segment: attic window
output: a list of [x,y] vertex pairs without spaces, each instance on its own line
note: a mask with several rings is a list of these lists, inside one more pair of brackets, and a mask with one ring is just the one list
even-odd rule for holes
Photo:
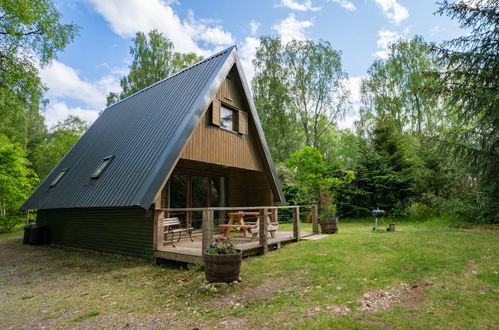
[[221,120],[220,121],[220,127],[229,130],[234,131],[234,120],[235,114],[233,110],[227,108],[222,106],[221,108],[220,115]]
[[110,162],[114,159],[114,156],[107,156],[109,157],[105,157],[101,163],[94,172],[91,177],[91,179],[96,179],[100,177],[100,176],[108,166]]
[[49,187],[53,187],[57,185],[57,184],[63,177],[67,172],[69,169],[67,168],[63,168],[59,173],[50,184]]

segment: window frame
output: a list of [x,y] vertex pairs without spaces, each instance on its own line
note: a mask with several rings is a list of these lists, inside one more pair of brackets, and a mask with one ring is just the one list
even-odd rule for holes
[[109,166],[112,161],[115,157],[114,155],[110,155],[103,158],[101,162],[98,166],[94,171],[90,177],[90,179],[95,180],[101,177],[106,170]]
[[[220,124],[219,126],[220,128],[230,132],[237,133],[237,120],[238,110],[232,107],[225,104],[226,103],[221,103],[220,110]],[[223,126],[222,114],[224,109],[232,112],[232,118],[231,122],[232,124],[232,128],[228,128]]]

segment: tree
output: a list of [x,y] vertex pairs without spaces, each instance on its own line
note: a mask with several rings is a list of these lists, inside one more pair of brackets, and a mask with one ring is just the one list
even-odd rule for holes
[[260,45],[257,50],[253,64],[255,68],[255,75],[252,81],[254,100],[271,153],[276,162],[283,162],[294,152],[298,151],[302,145],[303,137],[297,124],[297,118],[295,113],[290,110],[290,102],[289,87],[287,83],[288,70],[285,65],[284,56],[284,49],[280,37],[260,37]]
[[173,51],[174,47],[173,43],[163,36],[164,35],[156,30],[152,30],[146,35],[141,32],[137,32],[133,42],[133,46],[129,49],[132,56],[132,63],[130,66],[130,72],[119,81],[122,89],[121,93],[110,93],[107,97],[107,105],[114,103],[143,89],[201,60],[202,58],[193,53],[183,54]]
[[18,209],[23,201],[28,197],[38,182],[38,179],[33,170],[28,167],[28,163],[25,157],[27,152],[18,144],[11,143],[6,136],[0,134],[0,232],[9,230],[21,220],[18,213]]
[[335,121],[344,115],[348,98],[348,92],[344,85],[346,76],[341,67],[341,53],[333,49],[329,42],[325,41],[314,42],[310,40],[300,41],[294,40],[286,45],[284,55],[288,72],[286,83],[289,87],[291,110],[296,113],[301,124],[307,146],[317,147],[320,138]]
[[33,127],[43,126],[43,119],[39,114],[39,106],[44,90],[38,75],[37,66],[47,64],[73,39],[77,32],[77,27],[72,24],[61,24],[61,15],[56,9],[52,0],[32,1],[28,0],[0,1],[0,133],[7,135],[13,141],[18,142],[25,146],[31,141],[28,132]]
[[446,15],[458,20],[461,28],[467,29],[471,33],[446,42],[435,49],[445,68],[442,72],[434,72],[440,83],[438,88],[430,90],[438,95],[445,95],[449,102],[455,105],[452,109],[457,122],[455,129],[450,130],[442,140],[447,149],[460,157],[472,176],[478,181],[479,189],[477,200],[482,200],[479,204],[483,216],[491,221],[497,221],[499,212],[499,180],[497,174],[499,170],[499,110],[498,100],[499,62],[498,58],[499,50],[499,3],[495,0],[482,0],[450,2],[446,0],[440,3],[440,7],[437,13],[441,15]]
[[345,217],[365,217],[370,215],[370,211],[378,207],[387,211],[390,216],[402,216],[406,214],[406,210],[410,198],[414,196],[415,188],[415,172],[414,159],[410,156],[405,137],[397,128],[393,121],[385,120],[378,120],[370,135],[372,139],[359,141],[360,156],[355,169],[356,177],[352,182],[344,187],[340,187],[334,192],[337,202],[338,214]]
[[255,76],[252,82],[255,95],[255,103],[262,120],[264,130],[270,142],[272,155],[279,161],[283,161],[293,152],[305,145],[313,147],[319,147],[321,143],[321,138],[345,112],[348,102],[348,93],[344,85],[346,74],[342,71],[341,62],[341,54],[337,51],[326,41],[292,41],[284,46],[279,37],[262,37],[253,63],[255,67]]
[[384,60],[380,59],[375,60],[368,70],[368,77],[363,79],[361,88],[363,105],[361,112],[363,124],[372,128],[374,122],[383,118],[394,121],[399,131],[406,129],[419,136],[436,133],[438,125],[442,124],[445,108],[440,98],[434,95],[423,93],[423,89],[430,88],[434,83],[434,78],[423,73],[438,70],[440,66],[435,55],[431,50],[432,44],[426,43],[421,36],[416,36],[411,40],[401,40],[391,45],[388,59]]
[[52,132],[42,141],[33,153],[33,166],[41,179],[45,178],[54,167],[77,141],[87,128],[87,124],[79,118],[75,116],[69,116],[64,121],[60,122],[52,128]]

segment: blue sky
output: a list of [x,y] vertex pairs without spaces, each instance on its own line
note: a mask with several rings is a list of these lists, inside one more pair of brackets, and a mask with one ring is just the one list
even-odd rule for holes
[[207,56],[236,43],[248,80],[253,76],[252,60],[258,43],[258,37],[264,35],[280,35],[284,41],[299,39],[328,40],[334,48],[342,52],[344,69],[350,77],[348,81],[352,94],[353,108],[339,125],[343,127],[350,127],[356,118],[359,101],[358,88],[361,79],[374,59],[386,57],[387,44],[398,38],[410,38],[416,34],[421,35],[428,41],[438,42],[453,38],[463,33],[455,21],[432,14],[438,9],[435,1],[423,0],[193,0],[75,0],[71,1],[56,1],[57,7],[62,14],[64,22],[77,24],[81,28],[79,34],[51,65],[41,69],[42,80],[48,88],[47,97],[50,101],[44,113],[49,127],[71,114],[76,115],[91,123],[105,106],[105,96],[111,91],[119,91],[119,79],[126,74],[131,60],[129,50],[134,34],[139,31],[147,32],[152,29],[157,29],[174,42],[177,52],[193,52]]

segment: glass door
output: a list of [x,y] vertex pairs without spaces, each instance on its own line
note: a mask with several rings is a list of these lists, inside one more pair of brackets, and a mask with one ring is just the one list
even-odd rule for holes
[[[192,187],[191,203],[191,207],[195,208],[202,207],[209,207],[209,188],[210,182],[208,177],[202,176],[192,175],[191,183]],[[191,214],[191,222],[193,227],[197,229],[202,228],[202,211],[193,211]]]
[[[188,205],[189,187],[189,178],[187,174],[179,173],[173,173],[169,181],[168,187],[169,203],[168,208],[187,208],[189,204]],[[187,216],[186,212],[171,212],[170,216],[174,217],[178,217],[181,221],[185,223]]]
[[[217,176],[210,176],[196,175],[189,173],[178,172],[173,173],[167,185],[168,193],[168,202],[167,207],[172,208],[193,208],[216,207],[225,206],[226,195],[226,191],[225,187],[226,183],[225,177]],[[178,217],[181,221],[190,225],[196,229],[202,228],[202,211],[190,211],[188,212],[171,212],[171,216]],[[214,215],[215,225],[221,223],[223,216],[223,212],[216,211]]]

